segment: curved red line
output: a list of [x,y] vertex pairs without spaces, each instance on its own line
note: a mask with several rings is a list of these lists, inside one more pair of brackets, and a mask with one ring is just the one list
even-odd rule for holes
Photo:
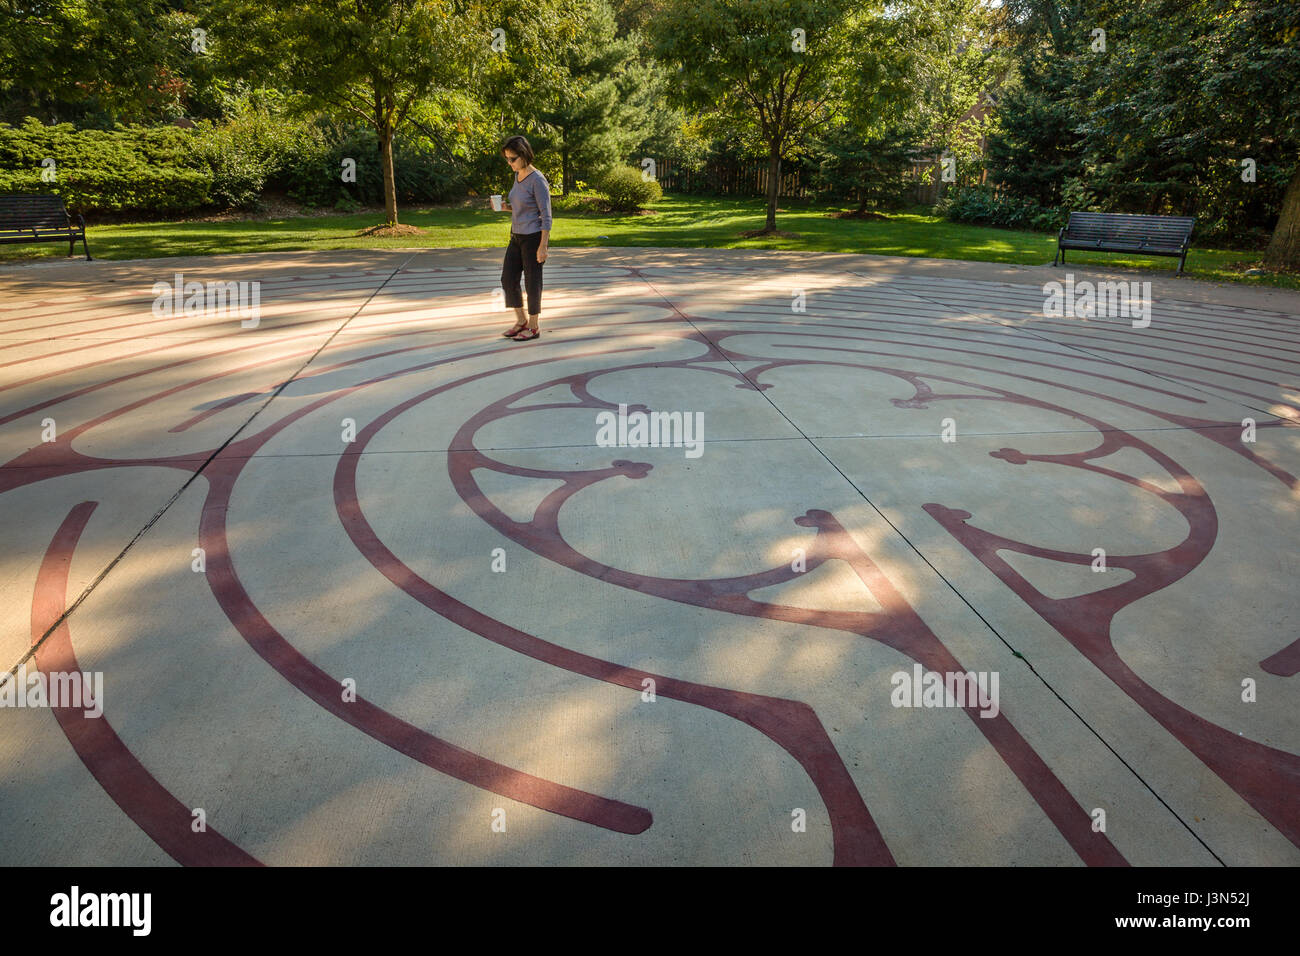
[[[61,729],[85,766],[122,811],[173,859],[185,866],[259,866],[263,864],[210,827],[204,832],[194,833],[192,812],[157,781],[114,732],[105,715],[88,718],[81,707],[52,707]],[[67,581],[72,555],[97,502],[84,502],[73,507],[57,531],[39,569],[32,606],[31,627],[33,645],[37,645],[35,659],[41,672],[80,672],[66,619],[41,643],[40,638],[65,611]]]
[[207,553],[207,582],[223,610],[249,646],[293,686],[330,713],[382,743],[435,770],[485,790],[554,813],[622,833],[639,834],[654,822],[650,810],[548,781],[482,757],[421,730],[358,695],[354,701],[343,702],[340,681],[330,676],[290,644],[257,609],[239,580],[229,555],[225,519],[234,481],[244,462],[229,460],[215,462],[207,472],[212,488],[202,510],[199,541]]
[[[1192,571],[1210,550],[1217,532],[1217,519],[1206,496],[1159,494],[1172,504],[1186,503],[1180,510],[1190,526],[1187,538],[1174,548],[1156,554],[1108,557],[1109,564],[1134,571],[1135,577],[1124,584],[1098,592],[1062,599],[1046,598],[998,554],[1002,550],[1049,558],[1052,553],[1033,545],[1012,540],[969,524],[971,513],[935,503],[922,505],[927,513],[1132,700],[1141,707],[1289,841],[1300,847],[1300,808],[1294,799],[1300,780],[1300,756],[1236,735],[1164,696],[1130,668],[1115,649],[1111,629],[1114,616],[1126,606],[1173,583]],[[1162,456],[1148,445],[1146,451],[1158,461]],[[1195,481],[1179,469],[1176,478]],[[1134,447],[1145,444],[1128,436]]]
[[512,627],[456,600],[414,572],[382,543],[360,509],[355,486],[357,454],[349,453],[340,460],[335,479],[335,501],[340,518],[358,550],[391,582],[436,613],[487,640],[561,669],[640,692],[647,677],[655,682],[655,695],[693,704],[725,714],[762,732],[794,757],[808,773],[831,814],[835,866],[895,865],[894,859],[814,709],[800,701],[778,699],[681,680],[632,668],[565,648]]
[[1300,670],[1300,638],[1286,647],[1260,662],[1260,668],[1266,672],[1276,676],[1289,677],[1295,676]]

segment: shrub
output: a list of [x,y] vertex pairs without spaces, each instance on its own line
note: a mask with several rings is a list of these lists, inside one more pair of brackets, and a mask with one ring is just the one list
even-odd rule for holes
[[1062,208],[1041,206],[1031,199],[996,194],[988,186],[967,186],[952,188],[938,206],[939,210],[948,220],[1036,231],[1052,231],[1064,225],[1068,211]]
[[262,113],[250,112],[222,125],[204,121],[196,128],[195,143],[198,158],[212,173],[211,199],[218,205],[243,208],[255,207],[268,182],[281,176],[297,154],[303,139],[309,139],[313,128]]
[[[328,143],[323,135],[299,145],[285,172],[285,184],[291,198],[310,206],[334,207],[341,201],[358,204],[382,202],[382,173],[380,168],[376,136],[369,129],[350,130],[336,143]],[[342,182],[343,159],[353,159],[356,163],[356,183]]]
[[649,204],[662,198],[662,190],[657,180],[645,180],[640,169],[632,167],[614,167],[601,178],[598,188],[607,198],[611,207],[618,211],[634,212]]

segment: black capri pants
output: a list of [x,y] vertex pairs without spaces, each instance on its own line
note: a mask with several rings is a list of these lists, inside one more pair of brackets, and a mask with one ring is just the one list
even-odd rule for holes
[[506,251],[502,274],[502,284],[505,295],[506,308],[518,308],[523,306],[523,299],[520,290],[520,278],[522,272],[527,293],[528,314],[539,315],[542,286],[542,264],[537,261],[537,254],[543,232],[521,234],[512,232],[511,238]]

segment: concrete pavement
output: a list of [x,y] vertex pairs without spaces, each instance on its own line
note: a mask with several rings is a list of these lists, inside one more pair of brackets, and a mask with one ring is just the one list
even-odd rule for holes
[[[546,265],[540,339],[511,343],[499,290],[501,250],[403,250],[2,266],[0,280],[0,654],[12,675],[0,690],[0,861],[7,864],[297,864],[1244,865],[1300,863],[1300,711],[1295,707],[1300,625],[1293,561],[1300,534],[1300,294],[1124,273],[846,255],[556,247]],[[1124,294],[1087,303],[1078,293],[1114,281]],[[69,695],[100,687],[94,706]]]

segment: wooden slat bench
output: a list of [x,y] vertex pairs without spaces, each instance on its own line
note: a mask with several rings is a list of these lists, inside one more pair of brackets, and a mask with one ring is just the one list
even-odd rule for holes
[[69,257],[74,254],[76,240],[82,241],[87,261],[91,260],[86,241],[84,218],[79,214],[75,225],[72,221],[61,197],[50,194],[0,194],[0,244],[53,241],[69,241]]
[[1178,257],[1180,261],[1177,274],[1182,274],[1195,219],[1186,217],[1080,212],[1071,211],[1067,225],[1058,233],[1058,253],[1052,265],[1065,262],[1064,249],[1094,250]]

